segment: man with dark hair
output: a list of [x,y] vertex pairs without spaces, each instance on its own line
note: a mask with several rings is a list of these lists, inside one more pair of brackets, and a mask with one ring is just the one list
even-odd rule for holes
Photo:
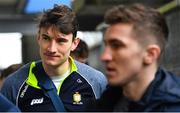
[[[150,112],[154,111],[159,112],[166,111],[180,111],[180,85],[178,82],[180,81],[180,77],[168,72],[164,69],[159,66],[159,60],[164,49],[165,49],[168,38],[168,28],[163,15],[154,9],[149,7],[146,7],[140,4],[136,4],[127,6],[122,5],[116,6],[108,11],[105,15],[105,22],[109,25],[105,33],[105,40],[104,38],[105,46],[104,51],[102,55],[102,59],[105,63],[108,81],[110,88],[102,96],[107,98],[101,98],[100,100],[103,104],[97,103],[101,106],[101,110],[117,111],[121,111],[125,110],[127,111]],[[122,102],[127,103],[124,107]],[[109,107],[111,101],[113,106]],[[115,91],[110,87],[115,87]],[[106,101],[108,97],[110,101]],[[126,101],[123,101],[123,96]],[[119,94],[112,94],[113,92]]]
[[78,61],[82,63],[88,64],[88,60],[87,62],[88,58],[89,52],[88,46],[85,41],[81,40],[80,41],[77,47],[74,51],[71,52],[71,56]]
[[27,64],[13,74],[11,77],[7,78],[5,82],[1,92],[10,100],[15,104],[24,112],[50,112],[48,111],[54,112],[77,111],[88,111],[87,107],[90,102],[99,98],[106,86],[106,79],[104,75],[100,72],[86,65],[74,60],[70,56],[70,52],[74,50],[77,46],[80,38],[76,37],[78,27],[77,20],[75,14],[69,7],[62,5],[57,5],[52,9],[50,9],[45,12],[40,19],[39,26],[39,31],[37,36],[37,40],[40,48],[40,55],[42,61],[38,61]]

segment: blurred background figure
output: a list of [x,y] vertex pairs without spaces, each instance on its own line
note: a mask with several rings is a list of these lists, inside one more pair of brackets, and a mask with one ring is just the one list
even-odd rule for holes
[[2,85],[3,85],[4,81],[9,75],[17,70],[24,65],[22,64],[13,64],[3,70],[2,71],[0,77],[0,89]]
[[88,46],[85,41],[81,40],[80,41],[77,47],[74,51],[71,52],[71,56],[76,60],[82,63],[88,64],[88,59],[89,51]]

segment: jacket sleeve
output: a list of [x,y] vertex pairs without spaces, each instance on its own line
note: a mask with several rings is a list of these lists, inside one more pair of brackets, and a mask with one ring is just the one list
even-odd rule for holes
[[99,71],[99,75],[97,75],[97,79],[100,79],[98,80],[99,82],[100,88],[100,92],[101,94],[99,95],[103,95],[102,94],[105,90],[107,86],[107,80],[105,76],[105,75],[100,72]]
[[[16,100],[13,95],[13,85],[14,81],[10,78],[12,77],[8,77],[3,84],[2,88],[1,89],[1,93],[9,100],[14,104],[16,104],[16,101],[14,100]],[[10,74],[10,76],[11,76],[11,75]]]
[[15,72],[8,76],[3,84],[3,85],[1,89],[1,93],[9,100],[14,104],[16,104],[16,100],[18,93],[19,90],[22,84],[26,81],[28,74],[29,68],[29,64],[24,65],[22,68],[21,68]]
[[20,112],[19,108],[18,108],[14,105],[2,95],[0,93],[0,112]]
[[103,93],[106,88],[107,84],[107,80],[104,74],[101,72],[87,65],[80,63],[76,61],[76,63],[78,70],[78,74],[79,72],[81,76],[82,75],[89,83],[89,85],[90,83],[92,87],[94,92],[95,92],[96,98],[96,99],[100,98],[101,94]]
[[161,112],[180,112],[180,102],[178,103],[169,103],[168,105],[168,103],[164,106],[162,107]]

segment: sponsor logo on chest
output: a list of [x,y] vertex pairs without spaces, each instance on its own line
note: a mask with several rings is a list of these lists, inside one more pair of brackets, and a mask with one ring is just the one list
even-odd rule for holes
[[42,98],[38,99],[33,99],[30,104],[31,105],[39,104],[43,103],[44,99],[45,98]]

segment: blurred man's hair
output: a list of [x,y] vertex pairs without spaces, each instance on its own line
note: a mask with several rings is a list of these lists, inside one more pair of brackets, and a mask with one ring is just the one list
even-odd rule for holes
[[21,67],[24,65],[22,64],[13,64],[11,65],[3,70],[2,70],[1,74],[0,79],[5,79],[6,78],[12,73],[16,71]]
[[77,19],[74,12],[73,13],[72,9],[67,6],[63,5],[55,5],[53,9],[50,9],[44,12],[45,13],[41,16],[39,24],[39,28],[46,28],[53,27],[59,31],[65,34],[69,34],[72,33],[73,35],[73,39],[75,38],[77,34],[78,26]]
[[82,40],[81,39],[77,47],[74,51],[71,52],[71,56],[76,59],[77,58],[78,59],[79,58],[83,59],[87,59],[89,55],[89,52],[88,45],[86,44],[87,43]]
[[140,42],[142,46],[145,45],[149,44],[152,40],[155,41],[156,44],[158,44],[162,51],[164,50],[166,43],[168,39],[168,28],[164,17],[161,13],[154,9],[149,7],[145,7],[144,5],[140,4],[136,4],[127,6],[122,5],[116,6],[113,8],[107,11],[104,18],[105,18],[105,22],[110,25],[116,24],[119,23],[131,24],[133,27],[132,29],[134,37]]

